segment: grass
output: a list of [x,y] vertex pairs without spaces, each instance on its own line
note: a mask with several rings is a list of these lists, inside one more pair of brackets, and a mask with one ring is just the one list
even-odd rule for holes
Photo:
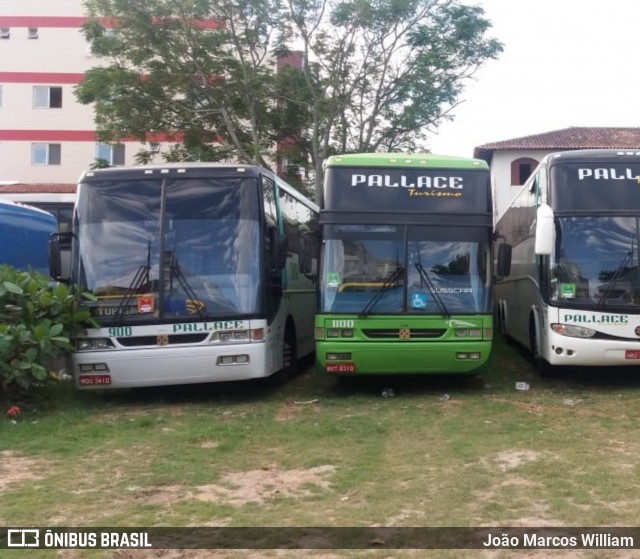
[[[0,419],[0,524],[7,526],[557,526],[634,526],[640,516],[640,448],[638,402],[640,378],[636,371],[575,371],[547,381],[536,375],[530,362],[514,347],[498,339],[489,369],[483,377],[441,377],[374,379],[347,385],[309,371],[276,390],[248,383],[134,392],[78,393],[65,383],[44,396],[40,409],[25,412],[14,422]],[[112,550],[75,551],[70,557],[121,557]],[[350,557],[389,557],[389,552],[343,552]],[[435,557],[476,557],[478,553],[437,551]],[[30,552],[30,557],[58,557],[56,550]],[[530,391],[515,390],[516,380],[530,383]],[[395,397],[383,398],[382,390],[393,387]],[[227,557],[222,553],[183,557]],[[601,557],[593,551],[574,557]],[[414,556],[401,551],[392,556]],[[17,550],[3,554],[18,557]]]

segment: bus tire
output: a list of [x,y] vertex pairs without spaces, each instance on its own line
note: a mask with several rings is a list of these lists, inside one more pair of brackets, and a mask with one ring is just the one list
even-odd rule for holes
[[283,341],[283,347],[282,351],[283,359],[282,358],[283,366],[282,371],[284,371],[287,379],[296,375],[298,371],[298,360],[296,338],[295,329],[291,323],[288,323]]
[[282,368],[273,374],[268,379],[268,384],[275,386],[281,385],[297,374],[298,370],[297,350],[295,328],[289,319],[286,325],[282,346]]
[[550,378],[554,376],[555,372],[555,367],[542,357],[540,353],[538,337],[534,318],[532,316],[530,320],[530,340],[531,354],[537,371],[540,376],[544,378]]
[[502,336],[506,337],[507,335],[506,312],[505,307],[505,303],[499,300],[497,310],[497,317],[498,331]]

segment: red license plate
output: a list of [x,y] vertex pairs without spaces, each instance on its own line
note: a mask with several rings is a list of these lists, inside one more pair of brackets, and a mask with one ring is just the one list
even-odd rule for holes
[[640,350],[626,350],[625,353],[625,359],[631,359],[635,360],[640,359]]
[[111,375],[79,375],[78,379],[79,385],[111,385]]
[[356,368],[354,363],[330,363],[325,365],[325,369],[327,373],[355,373]]

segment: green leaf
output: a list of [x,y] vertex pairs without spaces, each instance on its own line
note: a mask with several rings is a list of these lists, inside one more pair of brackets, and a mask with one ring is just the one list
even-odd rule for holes
[[22,294],[24,290],[17,285],[16,284],[9,281],[6,281],[2,282],[3,287],[9,292],[15,294]]

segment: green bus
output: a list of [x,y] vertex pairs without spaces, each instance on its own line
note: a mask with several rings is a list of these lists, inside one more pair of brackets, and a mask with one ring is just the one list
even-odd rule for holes
[[477,159],[427,154],[401,154],[380,153],[332,156],[325,162],[324,205],[320,212],[322,247],[319,275],[319,308],[315,320],[317,372],[340,376],[406,374],[472,374],[485,365],[490,355],[493,335],[492,302],[492,206],[489,169],[487,163]]

